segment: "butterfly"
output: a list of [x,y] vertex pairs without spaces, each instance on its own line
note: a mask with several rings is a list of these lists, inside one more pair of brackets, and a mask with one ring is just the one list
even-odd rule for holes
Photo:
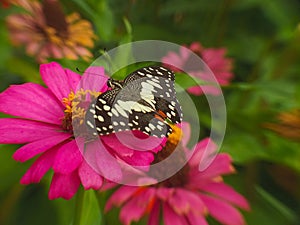
[[175,78],[175,74],[171,71],[161,66],[148,66],[137,70],[128,75],[122,82],[111,78],[107,82],[109,90],[99,95],[96,100],[92,102],[86,113],[86,123],[89,128],[93,130],[93,135],[107,135],[116,132],[128,130],[138,130],[149,135],[160,137],[168,137],[172,132],[171,124],[176,124],[181,122],[183,116],[180,104],[177,99],[174,86]]

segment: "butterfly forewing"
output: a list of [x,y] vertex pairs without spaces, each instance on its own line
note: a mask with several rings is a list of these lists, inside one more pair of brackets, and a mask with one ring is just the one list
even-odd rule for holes
[[[89,127],[96,129],[98,134],[103,135],[118,131],[131,130],[139,130],[150,135],[159,136],[159,137],[168,136],[172,130],[166,121],[167,119],[173,123],[178,123],[182,121],[182,113],[180,105],[176,97],[174,82],[175,77],[174,73],[163,67],[153,66],[145,67],[134,72],[127,76],[124,81],[119,83],[121,88],[117,87],[104,93],[99,96],[94,104],[91,104],[90,108],[87,112],[87,123]],[[92,117],[96,121],[90,121]],[[94,123],[93,127],[90,125]]]

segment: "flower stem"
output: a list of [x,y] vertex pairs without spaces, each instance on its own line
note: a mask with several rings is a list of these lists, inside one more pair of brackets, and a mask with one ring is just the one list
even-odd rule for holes
[[78,191],[76,196],[75,207],[74,218],[73,225],[80,225],[81,223],[82,212],[84,197],[85,192],[84,191],[82,187],[80,187]]

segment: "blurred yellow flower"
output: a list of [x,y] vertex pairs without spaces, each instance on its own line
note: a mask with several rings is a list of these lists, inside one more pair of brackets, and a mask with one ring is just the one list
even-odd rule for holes
[[8,16],[6,20],[8,28],[10,32],[11,41],[16,45],[25,45],[26,51],[27,54],[35,57],[38,62],[47,62],[47,58],[60,58],[77,59],[80,57],[88,61],[92,56],[92,54],[88,48],[93,48],[96,37],[93,31],[91,23],[89,21],[81,19],[79,14],[75,13],[65,16],[61,6],[57,0],[45,0],[41,3],[35,0],[16,0],[12,2],[18,6],[24,8],[27,12],[12,15]]
[[286,138],[291,139],[296,141],[300,141],[300,110],[293,110],[295,111],[280,113],[278,116],[279,123],[266,123],[265,126],[269,129],[273,131]]

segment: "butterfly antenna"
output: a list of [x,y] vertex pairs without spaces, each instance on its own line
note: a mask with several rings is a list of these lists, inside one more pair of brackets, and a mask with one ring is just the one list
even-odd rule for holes
[[108,77],[107,76],[96,73],[93,73],[80,70],[77,66],[76,68],[76,71],[82,74],[84,73],[88,73],[88,74],[100,76],[104,77]]

